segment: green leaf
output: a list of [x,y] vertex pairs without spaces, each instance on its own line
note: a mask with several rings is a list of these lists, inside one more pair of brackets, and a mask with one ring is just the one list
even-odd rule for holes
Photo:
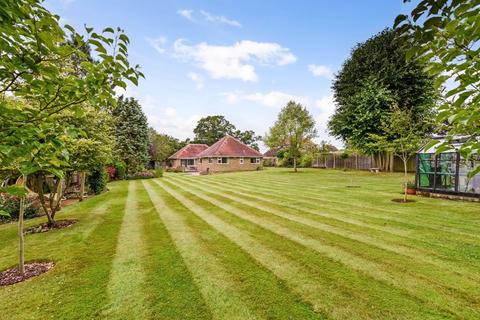
[[20,186],[16,185],[12,185],[10,186],[4,187],[0,187],[0,192],[15,196],[24,196],[28,194],[28,192],[25,187]]
[[0,218],[1,216],[5,217],[9,217],[7,218],[11,217],[9,213],[3,210],[0,210]]

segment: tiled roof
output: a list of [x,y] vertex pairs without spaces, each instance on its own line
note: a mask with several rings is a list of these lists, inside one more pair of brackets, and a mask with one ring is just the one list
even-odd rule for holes
[[283,146],[278,147],[273,149],[271,149],[264,153],[264,157],[276,157],[278,152],[283,149]]
[[201,152],[198,156],[202,158],[209,157],[225,156],[234,157],[264,157],[261,153],[249,146],[243,143],[230,135],[226,135],[221,139],[205,150]]
[[187,144],[186,146],[179,150],[171,156],[170,155],[169,159],[182,159],[197,158],[199,153],[200,153],[208,148],[208,145],[204,144]]

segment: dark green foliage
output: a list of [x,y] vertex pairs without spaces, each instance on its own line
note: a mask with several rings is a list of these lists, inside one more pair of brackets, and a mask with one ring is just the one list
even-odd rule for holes
[[149,127],[149,156],[151,160],[162,162],[166,161],[168,157],[177,151],[185,146],[189,141],[187,140],[182,141],[166,134],[157,133],[155,129]]
[[243,132],[239,130],[223,116],[219,115],[215,115],[213,116],[208,116],[200,119],[197,124],[194,130],[195,136],[194,143],[203,143],[209,145],[211,145],[223,137],[228,134],[238,139],[244,143],[258,150],[258,146],[257,141],[261,139],[261,137],[256,135],[254,131],[250,130],[247,130]]
[[113,115],[115,119],[115,140],[116,138],[115,156],[125,164],[126,173],[130,174],[139,171],[143,169],[148,160],[149,137],[147,119],[140,106],[137,100],[133,98],[125,98],[122,96],[118,98],[117,106],[113,111]]
[[154,170],[153,169],[154,175],[157,179],[158,178],[163,176],[163,170],[162,168],[158,168]]
[[[16,196],[11,196],[7,194],[2,194],[4,195],[0,195],[0,210],[8,215],[0,215],[0,222],[4,222],[13,220],[17,220],[19,216],[20,202],[20,198]],[[36,216],[39,212],[39,207],[36,205],[31,197],[26,197],[25,202],[25,209],[24,218],[28,219]]]
[[108,181],[108,175],[103,166],[99,167],[93,168],[90,174],[87,178],[87,183],[89,188],[93,193],[98,195],[104,191],[106,187],[106,185]]
[[351,56],[344,63],[340,71],[335,77],[332,88],[337,106],[334,114],[328,123],[331,134],[365,152],[369,134],[385,134],[382,122],[389,116],[392,106],[397,105],[402,109],[407,109],[412,111],[414,121],[422,123],[426,119],[431,118],[436,96],[432,78],[423,70],[424,66],[416,61],[406,61],[406,53],[408,49],[406,40],[398,35],[396,31],[386,29],[363,43],[358,44],[353,50]]
[[113,164],[113,165],[115,169],[115,178],[121,180],[123,180],[125,177],[125,165],[121,162],[118,161]]

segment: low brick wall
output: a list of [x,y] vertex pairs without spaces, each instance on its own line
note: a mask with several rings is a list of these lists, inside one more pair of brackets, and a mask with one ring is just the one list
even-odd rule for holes
[[253,171],[262,166],[262,158],[259,163],[251,163],[249,158],[244,158],[244,162],[242,165],[240,162],[240,158],[234,158],[230,157],[227,164],[217,164],[217,158],[212,158],[212,163],[208,163],[208,158],[202,158],[201,163],[197,161],[197,167],[200,172],[218,172],[239,171]]

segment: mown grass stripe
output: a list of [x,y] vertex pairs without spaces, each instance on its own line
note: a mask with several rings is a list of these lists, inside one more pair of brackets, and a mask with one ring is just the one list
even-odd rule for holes
[[393,285],[399,288],[404,288],[421,299],[427,298],[441,308],[446,307],[451,311],[464,308],[471,312],[469,301],[464,301],[464,297],[460,296],[456,299],[452,299],[447,293],[440,291],[434,283],[426,284],[419,278],[403,273],[392,273],[389,268],[376,261],[372,261],[342,248],[325,243],[301,232],[297,229],[293,230],[269,219],[269,218],[258,216],[211,197],[203,192],[190,190],[183,185],[177,186],[194,195],[201,197],[205,200],[246,220],[259,225],[286,238],[297,242],[322,254],[331,259],[337,260],[354,269],[363,272],[380,281],[384,281]]
[[282,213],[272,216],[267,212],[262,210],[261,206],[253,204],[242,204],[225,197],[220,194],[212,192],[211,188],[206,191],[202,191],[206,188],[201,188],[194,186],[187,189],[193,188],[206,193],[219,201],[224,202],[251,213],[255,214],[260,217],[266,217],[298,233],[319,239],[344,250],[355,254],[360,257],[364,258],[376,263],[384,270],[389,272],[394,275],[406,277],[417,280],[419,286],[430,288],[437,291],[442,295],[460,297],[460,300],[468,304],[476,300],[472,297],[480,296],[480,288],[475,285],[479,280],[478,274],[473,273],[469,273],[462,269],[454,271],[446,265],[438,263],[438,265],[429,264],[422,261],[414,256],[409,257],[397,254],[394,249],[386,250],[380,246],[344,235],[321,229],[312,222],[312,226],[302,220],[296,219]]
[[[156,181],[161,187],[189,208],[193,212],[242,248],[263,265],[271,270],[280,278],[285,280],[288,284],[306,300],[312,303],[316,308],[326,313],[329,317],[338,318],[350,318],[356,314],[360,308],[364,318],[394,318],[400,315],[395,316],[396,311],[389,309],[387,314],[385,309],[372,307],[375,305],[381,303],[384,297],[367,296],[355,293],[363,290],[357,287],[353,290],[349,290],[337,288],[333,289],[332,284],[324,283],[322,276],[306,271],[305,266],[295,263],[296,259],[289,258],[277,251],[269,248],[253,238],[253,234],[249,234],[226,222],[212,214],[216,209],[205,209],[206,205],[199,205],[180,193],[186,191],[174,191],[179,188],[178,184],[168,186],[160,181]],[[432,314],[428,308],[422,307],[424,313],[421,318],[429,318]],[[379,288],[370,278],[369,287]],[[255,233],[263,235],[271,231],[266,229]],[[392,295],[394,290],[390,289],[386,292]],[[411,312],[418,307],[409,306]],[[348,272],[339,267],[338,272]],[[410,300],[406,296],[400,299]],[[299,255],[298,248],[295,254]],[[335,286],[340,285],[336,281]],[[256,228],[259,226],[253,223]],[[399,313],[403,314],[405,310]],[[283,239],[284,242],[289,240]],[[209,200],[201,200],[205,202]],[[225,210],[217,207],[217,209]]]
[[[318,189],[315,183],[310,183],[307,188],[302,188],[300,184],[289,181],[285,181],[277,179],[260,179],[252,177],[247,180],[235,179],[238,182],[261,187],[265,187],[271,190],[275,190],[284,191],[287,187],[292,194],[309,195],[319,199],[337,204],[344,204],[344,196],[345,190],[341,187],[327,187],[328,191],[328,198],[323,197],[322,195],[325,188]],[[455,208],[450,208],[449,212],[440,211],[436,213],[431,213],[425,210],[422,222],[427,216],[430,222],[439,223],[441,226],[448,225],[459,230],[465,230],[472,231],[476,226],[480,226],[475,218],[472,221],[473,225],[465,225],[464,222],[465,215],[464,210],[457,220],[449,219],[445,221],[445,217],[451,218]],[[371,208],[371,206],[367,196],[372,194],[371,184],[363,188],[354,189],[350,194],[350,198],[356,202],[348,204],[358,207]],[[375,209],[388,213],[392,212],[410,215],[410,211],[404,206],[393,206],[390,204],[390,209],[377,208]],[[375,195],[380,199],[388,197],[399,197],[401,189],[397,192],[383,192],[375,191]],[[437,204],[430,199],[422,199],[422,201],[416,204],[419,208],[423,208]],[[474,209],[474,205],[466,202],[465,206]]]
[[143,263],[144,247],[141,236],[140,215],[145,213],[140,211],[137,196],[138,181],[130,181],[128,185],[128,195],[126,199],[125,212],[118,237],[115,255],[112,265],[112,269],[108,286],[109,301],[103,313],[106,317],[113,318],[135,318],[133,317],[145,318],[146,315],[144,307],[143,293],[142,288],[145,285]]
[[229,178],[225,178],[225,182],[237,186],[252,186],[264,194],[274,194],[293,200],[298,203],[314,203],[316,207],[320,208],[329,209],[334,206],[338,209],[347,210],[351,210],[351,214],[359,216],[365,216],[376,219],[381,220],[385,223],[390,223],[394,222],[401,225],[407,229],[418,229],[419,227],[436,232],[440,231],[457,237],[460,236],[471,241],[477,241],[480,236],[476,234],[469,229],[465,230],[460,230],[452,226],[448,226],[448,222],[442,220],[422,218],[410,215],[404,218],[405,211],[398,210],[399,205],[395,205],[390,202],[384,204],[391,208],[387,209],[377,206],[365,205],[357,204],[358,199],[354,198],[352,193],[349,201],[345,203],[345,199],[339,200],[331,200],[331,195],[327,198],[321,198],[318,193],[310,196],[308,191],[303,190],[301,191],[295,190],[292,183],[287,191],[285,188],[277,188],[273,186],[253,183],[250,180],[243,183],[237,180],[233,181]]
[[[418,264],[419,261],[431,265],[431,267],[441,270],[445,274],[449,274],[448,279],[452,285],[456,285],[467,280],[467,284],[471,284],[471,281],[480,281],[478,274],[463,271],[461,276],[458,271],[453,271],[454,266],[444,261],[432,258],[426,255],[426,252],[394,243],[390,242],[383,237],[382,239],[372,237],[363,233],[347,230],[308,218],[303,215],[298,215],[287,213],[283,210],[275,209],[250,200],[229,194],[224,191],[213,191],[220,188],[210,185],[207,189],[205,184],[201,184],[197,181],[193,182],[186,179],[177,179],[175,181],[184,183],[198,190],[201,188],[208,190],[209,193],[231,200],[244,207],[245,205],[257,210],[272,214],[286,219],[292,221],[330,233],[370,245],[390,252],[394,254],[398,254],[415,259],[415,264]],[[463,277],[465,276],[470,277],[470,280]],[[475,287],[470,289],[476,289]]]
[[[421,246],[430,250],[434,249],[440,256],[445,257],[450,260],[455,257],[459,247],[463,249],[467,247],[471,247],[471,252],[473,256],[478,256],[475,252],[474,247],[478,242],[473,239],[466,239],[451,236],[438,238],[432,230],[423,228],[421,229],[415,225],[407,226],[403,224],[401,225],[390,220],[372,218],[359,215],[355,213],[355,209],[346,209],[340,210],[335,207],[330,206],[319,209],[318,201],[314,202],[299,201],[296,199],[290,199],[286,196],[277,195],[273,192],[262,192],[257,189],[240,186],[235,186],[228,181],[222,183],[214,181],[210,179],[197,179],[209,183],[218,185],[236,192],[241,193],[261,199],[265,202],[280,204],[284,207],[292,208],[294,209],[300,207],[302,211],[325,217],[363,226],[368,226],[380,231],[385,231],[402,237],[406,239],[415,247]],[[464,256],[459,256],[458,259],[452,260],[452,262],[462,261],[462,268],[467,266]],[[469,268],[474,271],[479,267],[470,266],[475,269]],[[469,261],[475,264],[475,259]],[[391,227],[392,223],[396,227]],[[353,220],[350,216],[354,216]]]
[[212,315],[182,257],[155,208],[143,183],[142,189],[137,191],[137,195],[141,200],[141,205],[147,210],[141,215],[142,225],[142,236],[145,246],[144,266],[145,270],[144,300],[149,311],[146,318],[155,319],[211,319]]
[[207,250],[195,234],[195,231],[188,226],[183,217],[169,208],[164,201],[152,188],[148,183],[144,185],[160,217],[181,254],[195,281],[215,319],[255,319],[257,318],[247,305],[245,304],[235,291],[235,282],[231,280],[228,271],[223,269],[223,267],[217,263],[215,257],[211,256]]

